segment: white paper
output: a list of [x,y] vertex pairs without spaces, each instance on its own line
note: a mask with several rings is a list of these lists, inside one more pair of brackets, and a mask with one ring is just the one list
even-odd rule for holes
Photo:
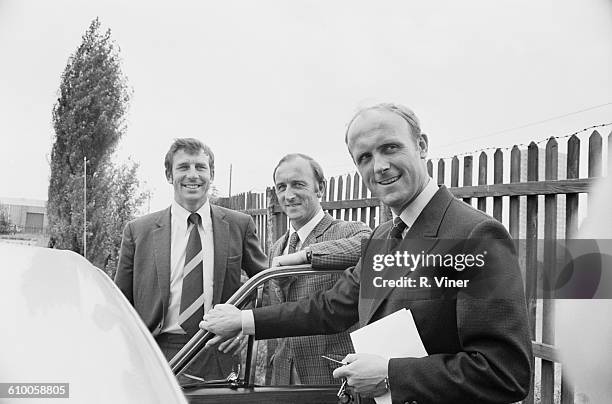
[[[379,355],[387,359],[402,357],[411,357],[420,358],[428,355],[424,347],[417,329],[412,315],[410,311],[403,308],[387,316],[353,332],[350,335],[356,353],[367,353]],[[378,404],[392,404],[391,393],[389,392],[384,395],[374,398]]]

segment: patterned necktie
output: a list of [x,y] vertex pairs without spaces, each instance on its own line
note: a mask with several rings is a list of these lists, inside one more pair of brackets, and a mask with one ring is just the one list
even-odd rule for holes
[[[297,280],[297,276],[288,276],[279,279],[276,281],[280,288],[280,292],[283,294],[280,296],[281,302],[286,300],[288,298],[290,285],[296,280]],[[287,254],[291,254],[296,252],[296,248],[299,241],[299,237],[297,232],[293,232],[290,237],[288,245]]]
[[403,238],[403,233],[407,226],[405,222],[398,216],[393,220],[393,225],[389,232],[388,237],[388,251],[395,249]]
[[293,232],[291,235],[289,242],[287,254],[295,253],[296,252],[296,248],[299,241],[299,237],[297,232]]
[[190,337],[199,329],[198,324],[202,319],[204,314],[203,301],[204,303],[203,286],[203,258],[201,238],[198,230],[198,226],[201,220],[200,215],[196,213],[191,213],[187,222],[193,224],[189,237],[186,249],[185,264],[183,270],[183,279],[179,319],[179,324]]

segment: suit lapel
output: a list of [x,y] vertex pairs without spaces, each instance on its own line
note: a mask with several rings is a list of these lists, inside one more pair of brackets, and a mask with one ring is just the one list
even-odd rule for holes
[[163,313],[167,312],[170,294],[170,279],[171,265],[170,260],[171,238],[171,210],[170,207],[161,212],[155,223],[157,228],[153,230],[154,247],[155,267],[157,275],[163,309]]
[[[453,198],[452,194],[448,190],[445,186],[441,186],[440,188],[423,210],[400,244],[398,249],[411,251],[415,248],[410,246],[418,243],[416,251],[421,252],[422,250],[426,254],[434,247],[438,240],[436,239],[441,222],[449,205]],[[373,299],[364,299],[364,309],[359,316],[363,315],[362,320],[362,325],[368,324],[380,306],[389,296],[393,290],[392,288],[381,288],[378,295]],[[401,277],[409,275],[410,269],[404,268],[399,275]],[[388,233],[388,229],[383,229],[380,235],[386,237]],[[411,273],[416,274],[419,268]],[[365,270],[372,270],[368,268]]]
[[277,256],[282,255],[287,245],[288,240],[289,236],[289,230],[287,230],[279,239],[277,243],[275,243],[276,247],[274,250],[270,255],[270,261],[273,257]]
[[325,213],[324,217],[321,219],[302,243],[301,247],[303,248],[307,246],[321,241],[320,239],[331,225],[333,222],[333,218],[327,213]]
[[213,230],[214,250],[214,267],[213,290],[213,297],[212,301],[213,305],[220,302],[224,284],[229,246],[229,223],[224,220],[225,213],[215,205],[210,205]]
[[[316,243],[320,241],[319,239],[329,227],[333,221],[332,217],[326,213],[309,234],[306,239],[302,241],[300,249],[308,246],[308,245]],[[280,282],[281,287],[285,296],[288,296],[289,287],[297,280],[298,276],[289,276],[284,278]],[[277,255],[282,255],[286,247],[289,236],[289,229],[282,238],[284,238],[280,244],[279,242],[280,249],[277,253]]]

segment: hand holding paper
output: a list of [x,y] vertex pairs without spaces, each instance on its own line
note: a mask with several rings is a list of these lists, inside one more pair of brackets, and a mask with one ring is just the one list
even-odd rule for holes
[[[390,358],[409,357],[414,357],[418,358],[426,356],[427,354],[420,337],[413,318],[411,312],[404,308],[351,333],[351,338],[355,349],[358,355],[367,355],[367,357],[375,357],[383,359],[385,363],[385,378],[388,374],[388,362]],[[379,397],[374,398],[378,404],[391,404],[391,394],[389,393]],[[349,366],[349,365],[341,367],[334,372],[334,376],[336,376],[336,371]],[[349,379],[349,385],[352,385]]]

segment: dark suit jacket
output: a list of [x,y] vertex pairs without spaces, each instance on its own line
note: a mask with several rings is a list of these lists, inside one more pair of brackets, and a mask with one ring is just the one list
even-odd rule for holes
[[[433,239],[482,240],[488,250],[487,265],[472,278],[468,287],[458,289],[452,298],[415,299],[402,288],[388,289],[374,296],[364,293],[365,287],[360,283],[363,273],[373,270],[359,264],[353,269],[348,269],[331,290],[297,302],[254,310],[256,337],[261,338],[340,332],[357,321],[363,326],[405,307],[411,310],[422,341],[428,353],[425,358],[392,358],[389,363],[389,381],[393,402],[442,403],[509,403],[522,399],[528,392],[531,376],[530,359],[532,355],[523,285],[513,244],[504,227],[498,222],[452,196],[446,188],[442,186],[419,216],[400,245],[408,250],[414,240],[432,240],[431,253],[467,253],[471,251],[439,251]],[[386,238],[391,225],[388,221],[376,229],[366,248],[381,248],[373,240]],[[483,285],[498,285],[503,293],[483,293]]]
[[[115,278],[115,282],[139,314],[153,335],[158,335],[161,331],[169,303],[170,293],[170,280],[171,210],[168,208],[128,222],[124,230],[117,272]],[[214,262],[213,305],[224,302],[240,287],[241,267],[251,276],[266,268],[267,259],[260,246],[253,221],[248,215],[210,204],[214,243]],[[222,377],[228,376],[224,369]]]
[[[268,346],[270,350],[275,349],[273,360],[274,381],[279,385],[285,385],[290,383],[291,362],[294,364],[302,384],[332,384],[338,382],[331,377],[335,366],[320,355],[337,354],[345,355],[354,351],[348,332],[342,332],[335,335],[290,337],[277,341],[271,341]],[[361,255],[361,240],[369,237],[372,229],[360,222],[352,222],[334,219],[327,212],[303,242],[301,248],[310,247],[312,254],[312,265],[314,269],[344,269],[357,263]],[[294,301],[310,296],[317,292],[330,289],[339,278],[340,274],[303,277],[292,277],[279,280],[279,287],[272,290],[271,303]],[[273,258],[282,254],[287,243],[289,231],[275,242],[270,251],[270,263]]]

